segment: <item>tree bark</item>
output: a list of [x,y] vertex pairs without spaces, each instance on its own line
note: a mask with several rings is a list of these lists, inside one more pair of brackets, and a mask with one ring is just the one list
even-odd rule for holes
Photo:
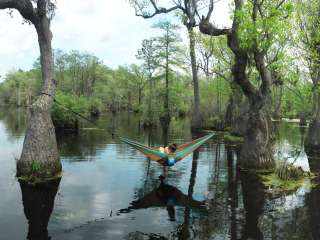
[[199,88],[198,73],[196,56],[195,49],[195,35],[193,27],[188,27],[189,43],[192,72],[193,83],[194,93],[194,101],[192,115],[192,128],[197,129],[201,127],[202,123],[200,112],[200,97]]
[[55,93],[56,84],[53,78],[53,59],[51,43],[52,38],[52,34],[50,30],[50,21],[46,14],[46,6],[47,2],[43,0],[38,1],[37,15],[37,19],[34,23],[38,36],[38,40],[40,48],[40,55],[43,84],[42,89],[42,93],[29,109],[31,114],[29,124],[25,138],[21,156],[17,163],[17,177],[34,176],[44,180],[58,175],[62,169],[57,146],[55,131],[52,121],[50,113]]
[[[167,40],[166,53],[166,74],[165,72],[166,76],[166,90],[165,103],[164,105],[166,113],[168,118],[170,118],[169,105],[169,43]],[[167,37],[168,39],[168,36]]]
[[320,152],[320,102],[319,83],[318,78],[314,77],[313,82],[313,106],[312,117],[305,143],[306,148],[308,148],[310,152],[311,151],[316,151]]
[[232,93],[230,97],[228,106],[227,107],[225,118],[225,125],[228,130],[232,134],[239,136],[244,136],[246,132],[248,119],[248,110],[249,106],[241,91],[241,89],[238,84],[237,84],[233,82],[231,84]]
[[160,122],[165,125],[170,123],[171,119],[169,105],[169,45],[170,43],[168,37],[169,39],[169,34],[167,31],[166,36],[166,48],[165,55],[166,53],[165,60],[165,93],[164,108],[164,112],[160,117]]

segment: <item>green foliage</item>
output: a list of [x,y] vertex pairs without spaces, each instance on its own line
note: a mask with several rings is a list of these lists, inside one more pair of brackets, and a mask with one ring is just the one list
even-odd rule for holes
[[296,167],[286,161],[279,161],[278,163],[277,161],[277,166],[275,172],[276,176],[281,180],[283,181],[294,180],[299,180],[303,178],[304,176],[304,172],[301,167]]
[[36,98],[36,94],[40,92],[40,83],[41,85],[40,71],[37,69],[33,69],[25,72],[21,70],[9,72],[6,76],[4,82],[0,83],[0,99],[2,103],[9,104],[19,106],[27,106]]
[[79,97],[75,95],[72,95],[66,94],[60,91],[57,91],[56,96],[57,103],[54,104],[52,111],[52,117],[53,121],[57,127],[66,128],[77,129],[78,127],[79,121],[79,117],[70,111],[69,109],[72,109],[72,111],[76,112],[85,116],[88,117],[89,113],[89,105],[85,97]]
[[267,51],[274,44],[280,44],[287,41],[290,36],[289,32],[292,25],[292,20],[290,17],[293,11],[293,3],[290,1],[273,0],[257,1],[250,0],[245,2],[243,7],[240,11],[236,12],[235,16],[238,20],[240,24],[238,32],[241,43],[241,47],[245,49],[251,49],[252,47],[257,45],[259,49]]
[[36,173],[40,171],[40,167],[41,167],[39,162],[35,161],[32,161],[31,166],[30,164],[31,170],[31,172]]
[[244,140],[243,137],[236,136],[229,133],[225,133],[224,135],[224,139],[227,144],[239,144],[243,143]]

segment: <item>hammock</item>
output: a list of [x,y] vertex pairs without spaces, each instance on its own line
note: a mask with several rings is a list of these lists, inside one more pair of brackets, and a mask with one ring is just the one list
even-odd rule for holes
[[150,158],[159,162],[165,165],[172,166],[178,161],[184,158],[190,154],[215,135],[214,133],[210,133],[210,134],[187,143],[178,146],[177,150],[173,153],[171,154],[160,152],[158,148],[150,147],[144,145],[140,143],[133,141],[129,139],[120,137],[120,140],[126,143],[136,149],[140,151],[145,155]]

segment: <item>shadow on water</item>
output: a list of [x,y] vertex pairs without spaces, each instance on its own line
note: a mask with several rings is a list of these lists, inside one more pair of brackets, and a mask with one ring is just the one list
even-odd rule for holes
[[55,197],[59,188],[61,178],[57,180],[51,181],[43,184],[39,184],[35,186],[26,184],[25,182],[19,181],[20,185],[25,216],[27,218],[29,227],[28,232],[27,239],[32,240],[47,240],[51,239],[48,233],[48,223],[50,219],[54,206]]

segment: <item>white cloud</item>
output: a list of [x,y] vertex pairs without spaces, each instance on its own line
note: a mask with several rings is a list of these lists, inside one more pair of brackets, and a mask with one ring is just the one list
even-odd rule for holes
[[[57,10],[56,15],[52,23],[53,41],[53,47],[62,49],[68,51],[74,49],[82,51],[87,51],[94,54],[105,62],[109,66],[114,67],[124,64],[129,64],[135,61],[135,55],[137,50],[140,46],[142,40],[155,34],[156,30],[151,28],[152,23],[158,19],[146,20],[135,16],[134,10],[130,5],[128,0],[58,0]],[[23,23],[21,16],[15,11],[12,18],[4,10],[0,14],[0,76],[9,70],[15,68],[27,69],[31,67],[33,62],[39,54],[39,50],[38,46],[36,33],[34,27]],[[214,14],[215,16],[214,21],[220,26],[229,24],[229,17],[225,14],[229,12],[227,3],[231,0],[225,0],[217,3]]]

